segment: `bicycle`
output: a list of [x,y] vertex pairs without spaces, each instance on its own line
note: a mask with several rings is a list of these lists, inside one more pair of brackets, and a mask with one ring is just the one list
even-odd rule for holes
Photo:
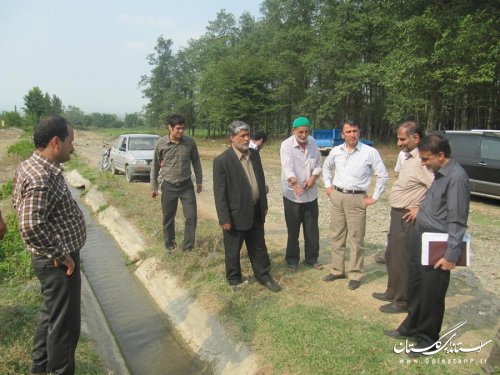
[[106,171],[110,169],[111,165],[111,159],[110,155],[111,149],[108,144],[103,144],[104,149],[102,152],[101,160],[99,162],[99,167],[100,171]]

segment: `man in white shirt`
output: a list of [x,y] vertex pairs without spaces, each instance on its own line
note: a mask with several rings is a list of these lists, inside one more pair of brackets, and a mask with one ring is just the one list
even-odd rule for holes
[[288,238],[285,259],[288,272],[295,272],[300,258],[299,238],[300,228],[302,224],[304,239],[304,259],[303,264],[318,269],[323,269],[322,265],[318,262],[319,248],[319,234],[318,219],[319,215],[318,202],[318,189],[316,180],[321,173],[321,154],[314,138],[309,135],[311,124],[307,117],[297,117],[293,123],[293,135],[281,143],[280,154],[282,170],[281,179],[285,218],[288,232]]
[[264,147],[264,145],[267,140],[267,136],[264,132],[260,131],[257,131],[252,135],[250,140],[249,147],[258,151],[262,150]]
[[[350,260],[348,272],[349,281],[348,288],[352,290],[356,289],[360,286],[364,265],[364,241],[366,222],[366,208],[377,201],[385,190],[386,183],[389,178],[386,168],[377,150],[360,142],[360,125],[354,120],[345,120],[342,126],[342,137],[346,142],[332,149],[323,166],[323,178],[326,191],[332,202],[331,218],[332,254],[332,266],[331,273],[322,279],[328,282],[345,278],[345,260],[346,240],[349,240],[350,252]],[[377,177],[375,189],[371,198],[367,193],[373,172]],[[335,168],[335,175],[331,174]]]

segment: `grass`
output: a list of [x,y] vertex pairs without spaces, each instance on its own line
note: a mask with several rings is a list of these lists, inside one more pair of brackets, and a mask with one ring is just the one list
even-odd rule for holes
[[[215,220],[199,218],[197,232],[197,247],[190,255],[177,251],[164,255],[161,227],[161,207],[158,199],[153,200],[148,195],[143,183],[127,183],[122,175],[114,176],[109,173],[101,173],[77,159],[68,164],[69,168],[76,168],[87,178],[97,184],[106,197],[108,204],[117,207],[125,217],[139,229],[146,241],[146,256],[160,256],[165,268],[179,280],[205,308],[220,320],[233,337],[244,342],[262,357],[266,365],[262,373],[287,374],[401,374],[444,374],[467,373],[476,371],[476,364],[463,364],[459,366],[441,366],[425,363],[423,359],[417,363],[407,361],[407,356],[403,354],[396,355],[392,348],[397,342],[381,335],[382,329],[397,323],[401,317],[373,314],[342,285],[327,286],[318,281],[318,273],[314,270],[301,270],[291,277],[283,271],[281,250],[273,251],[270,255],[273,266],[273,276],[279,280],[285,291],[278,294],[270,294],[251,278],[249,286],[236,293],[230,293],[224,274],[224,257],[221,232]],[[210,155],[219,152],[225,140],[198,140],[198,147]],[[397,154],[393,146],[381,146],[382,154],[390,155],[386,159],[388,169],[393,169]],[[244,275],[253,275],[250,264],[244,248],[242,254],[242,271]],[[182,212],[176,225],[179,244],[182,238]],[[373,251],[383,249],[385,244],[369,243],[367,247]],[[274,151],[279,150],[279,141],[272,141],[265,146]],[[279,160],[266,160],[266,166],[279,167]],[[211,160],[202,160],[204,170],[211,170]],[[431,357],[435,361],[447,359],[444,353]],[[371,277],[384,278],[386,273],[374,271]],[[466,359],[455,354],[453,359]]]

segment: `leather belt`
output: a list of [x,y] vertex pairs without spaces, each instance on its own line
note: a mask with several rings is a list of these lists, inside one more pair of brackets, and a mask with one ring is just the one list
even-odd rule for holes
[[343,189],[334,185],[333,186],[333,187],[336,191],[347,194],[366,194],[366,191],[362,190],[353,190]]

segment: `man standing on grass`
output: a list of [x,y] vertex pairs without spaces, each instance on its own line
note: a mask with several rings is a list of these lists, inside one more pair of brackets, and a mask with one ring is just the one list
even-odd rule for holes
[[32,364],[30,370],[31,374],[75,374],[75,360],[74,356],[80,333],[80,300],[81,288],[79,252],[86,240],[86,229],[83,214],[72,197],[64,178],[61,164],[70,160],[70,155],[73,151],[74,131],[63,117],[50,117],[43,120],[35,127],[34,136],[35,151],[30,158],[24,161],[18,166],[14,180],[13,206],[17,210],[20,234],[25,244],[30,251],[35,273],[40,281],[43,300],[43,304],[38,316],[32,351]]
[[194,248],[197,219],[197,206],[193,183],[191,177],[191,165],[193,168],[196,180],[196,190],[199,194],[202,190],[202,171],[200,158],[195,141],[191,138],[184,135],[185,119],[180,114],[171,114],[167,119],[169,134],[159,139],[156,145],[151,168],[150,180],[153,199],[157,197],[160,177],[162,194],[161,199],[163,218],[163,227],[165,248],[172,251],[177,245],[175,239],[175,219],[179,198],[182,204],[185,219],[183,251],[190,251]]
[[237,291],[243,282],[240,261],[240,252],[244,240],[254,274],[257,280],[268,289],[274,292],[278,292],[282,289],[274,280],[270,274],[271,265],[264,238],[264,223],[268,207],[265,186],[265,179],[259,152],[249,148],[250,132],[249,126],[244,121],[233,121],[229,126],[229,132],[231,147],[215,158],[213,166],[213,178],[215,202],[219,223],[223,231],[223,237],[225,253],[225,259],[226,277],[233,291]]
[[[448,140],[441,134],[431,134],[424,137],[418,146],[421,161],[434,175],[434,180],[421,204],[416,217],[416,239],[411,251],[408,297],[408,314],[406,318],[396,330],[384,330],[385,335],[395,338],[405,338],[410,337],[416,340],[415,349],[434,350],[436,342],[438,341],[445,309],[445,296],[449,285],[450,273],[460,259],[463,239],[467,226],[470,199],[469,178],[464,170],[451,156],[451,150]],[[448,233],[447,248],[445,254],[434,266],[421,265],[422,237],[423,232]],[[422,353],[410,351],[409,356],[418,356]]]
[[311,123],[306,117],[298,117],[293,122],[293,135],[281,143],[280,154],[282,171],[281,176],[281,185],[283,197],[284,211],[288,235],[285,259],[287,271],[292,272],[296,271],[300,257],[299,238],[300,228],[302,225],[304,240],[304,259],[303,264],[320,270],[324,267],[318,262],[319,250],[319,233],[318,220],[319,216],[318,201],[318,189],[316,181],[321,173],[321,154],[314,138],[309,135]]
[[397,132],[397,144],[405,154],[404,161],[399,172],[399,175],[392,188],[389,198],[391,208],[390,219],[390,225],[386,255],[388,278],[386,291],[382,293],[373,293],[373,297],[380,300],[390,302],[389,304],[383,305],[379,308],[382,313],[399,313],[407,311],[407,301],[409,266],[410,253],[415,241],[415,220],[419,206],[433,180],[433,175],[422,163],[419,156],[418,144],[423,136],[423,131],[415,122],[407,121],[400,125]]
[[[322,279],[327,282],[345,278],[345,258],[346,242],[348,238],[350,249],[349,280],[348,288],[352,290],[356,289],[360,286],[364,265],[364,241],[366,222],[366,211],[367,207],[374,204],[385,190],[385,186],[389,177],[385,166],[377,150],[360,142],[360,127],[357,121],[347,120],[343,122],[341,135],[346,142],[332,149],[323,166],[323,176],[326,192],[332,201],[331,218],[332,258],[332,271]],[[377,176],[375,189],[372,198],[366,194],[370,185],[372,173]],[[335,175],[331,174],[335,168]]]

